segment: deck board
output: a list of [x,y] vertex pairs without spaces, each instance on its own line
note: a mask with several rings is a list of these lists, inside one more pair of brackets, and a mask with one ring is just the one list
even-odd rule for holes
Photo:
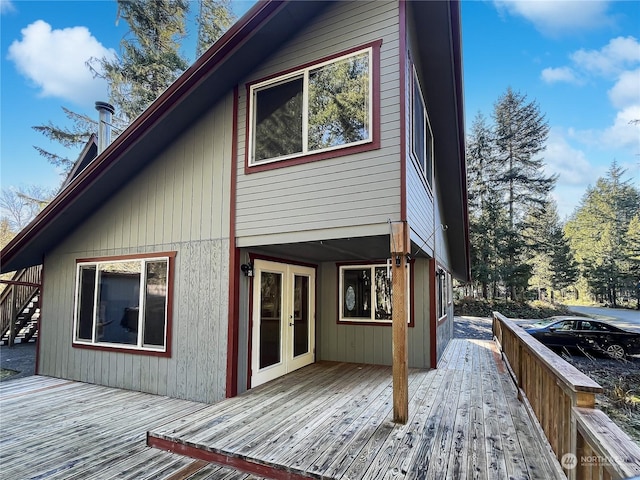
[[[491,341],[453,340],[437,370],[409,370],[409,421],[403,426],[393,422],[391,367],[321,361],[230,399],[211,405],[44,377],[30,377],[0,384],[2,475],[7,478],[78,479],[205,480],[253,480],[267,476],[352,480],[458,478],[500,480],[504,478],[541,479],[564,478],[551,462],[548,446],[541,444]],[[151,444],[177,446],[175,450],[201,460],[147,446],[147,435]],[[223,459],[226,466],[207,463]],[[204,452],[205,457],[192,454],[196,451]]]
[[235,399],[231,408],[223,402],[198,412],[188,431],[183,426],[170,423],[149,431],[151,443],[157,438],[180,447],[186,446],[273,468],[273,472],[283,472],[315,478],[369,480],[387,478],[473,478],[486,479],[521,478],[561,478],[550,463],[551,459],[533,436],[526,413],[519,405],[515,390],[507,388],[510,381],[492,341],[453,340],[450,344],[438,370],[410,370],[409,383],[410,419],[404,426],[392,422],[392,384],[390,367],[320,362],[279,380],[278,389],[268,383]]

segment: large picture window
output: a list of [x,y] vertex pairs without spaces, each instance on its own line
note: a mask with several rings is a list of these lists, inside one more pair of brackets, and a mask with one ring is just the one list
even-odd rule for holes
[[74,343],[78,345],[95,346],[157,352],[168,352],[169,311],[172,273],[174,252],[155,256],[129,256],[110,258],[81,260],[77,261],[76,304],[74,322]]
[[423,173],[427,184],[432,188],[433,174],[433,137],[425,104],[415,68],[413,72],[412,105],[412,153],[420,169]]
[[392,283],[390,273],[386,264],[374,264],[372,265],[344,265],[339,267],[339,285],[340,322],[357,322],[392,323]]
[[253,85],[249,88],[250,106],[250,132],[249,165],[256,165],[368,143],[373,141],[372,123],[373,111],[372,81],[373,47],[369,47],[270,79]]

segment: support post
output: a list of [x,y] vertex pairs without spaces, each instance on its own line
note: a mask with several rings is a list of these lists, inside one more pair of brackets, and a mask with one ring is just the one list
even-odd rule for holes
[[16,308],[17,310],[16,301],[16,294],[17,286],[12,284],[10,311],[9,337],[8,342],[9,347],[13,347],[15,339],[16,333],[15,329],[16,325]]
[[407,222],[391,222],[391,240],[390,244],[392,269],[392,363],[393,385],[393,401],[394,423],[406,424],[408,420],[408,326],[407,298],[409,294],[407,286],[407,256],[410,247],[409,232]]

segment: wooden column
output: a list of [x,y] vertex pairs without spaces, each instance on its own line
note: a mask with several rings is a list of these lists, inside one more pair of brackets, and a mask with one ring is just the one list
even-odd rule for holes
[[410,244],[408,226],[406,222],[393,222],[390,245],[392,269],[392,355],[393,389],[393,402],[394,422],[404,424],[408,422],[408,321],[407,300],[409,294],[407,284],[407,255],[410,249]]

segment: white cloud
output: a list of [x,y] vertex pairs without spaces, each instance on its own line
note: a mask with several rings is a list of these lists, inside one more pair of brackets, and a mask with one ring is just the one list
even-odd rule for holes
[[605,146],[616,148],[628,148],[633,151],[640,152],[640,125],[634,122],[640,119],[640,101],[634,105],[631,105],[619,111],[616,116],[614,123],[603,132],[601,136],[601,140]]
[[552,128],[547,143],[547,147],[544,153],[545,175],[558,175],[557,187],[552,194],[558,206],[558,211],[561,218],[568,216],[574,211],[588,186],[595,184],[597,179],[605,174],[606,166],[596,164],[590,160],[584,151],[574,147],[569,141],[576,136],[573,130],[564,131]]
[[608,77],[619,75],[623,71],[631,67],[640,62],[640,44],[636,38],[629,36],[627,37],[618,37],[609,41],[609,43],[599,50],[579,50],[574,53],[570,57],[576,67],[587,72]]
[[38,87],[42,96],[49,97],[57,97],[83,105],[92,104],[95,100],[107,98],[106,81],[94,78],[85,63],[91,58],[111,57],[115,54],[113,50],[106,48],[83,26],[53,30],[49,24],[39,19],[21,30],[22,38],[13,42],[9,48],[8,58],[13,61],[18,71]]
[[608,93],[612,103],[616,108],[625,109],[635,105],[640,105],[640,68],[632,71],[626,71],[621,73],[616,83]]
[[599,78],[614,85],[608,90],[608,97],[613,107],[617,111],[613,123],[603,130],[587,130],[574,133],[583,144],[599,148],[612,149],[629,148],[635,152],[640,152],[640,126],[631,122],[640,118],[640,44],[635,37],[615,37],[599,50],[579,50],[570,55],[571,66],[544,69],[541,74],[542,78],[549,83],[562,81],[572,82],[571,73],[575,78],[593,81]]
[[552,130],[549,136],[544,154],[545,168],[545,173],[552,175],[558,175],[558,185],[587,185],[593,178],[593,170],[588,160],[583,152],[572,147],[561,133],[556,131]]
[[534,24],[537,30],[546,35],[555,36],[572,33],[580,30],[596,28],[600,28],[612,21],[607,15],[609,2],[597,0],[589,1],[524,0],[494,0],[494,4],[500,12],[522,17]]
[[16,10],[11,0],[0,0],[0,14],[6,14],[12,12]]
[[559,68],[546,68],[541,72],[541,77],[544,82],[552,84],[553,83],[564,82],[574,84],[579,84],[583,82],[577,77],[575,72],[569,67],[561,67]]

